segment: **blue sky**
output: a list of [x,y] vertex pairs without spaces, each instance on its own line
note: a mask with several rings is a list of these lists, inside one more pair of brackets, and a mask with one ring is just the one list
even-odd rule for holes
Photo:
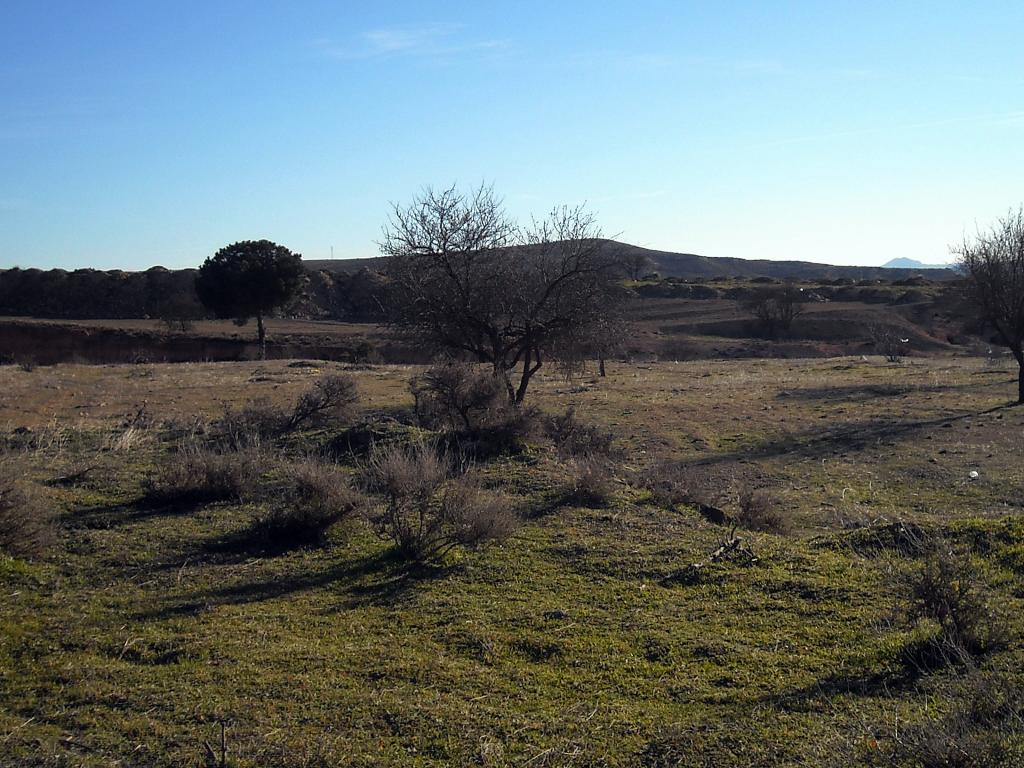
[[588,202],[607,233],[638,245],[722,256],[875,264],[900,256],[942,262],[951,243],[1024,201],[1024,4],[1017,2],[389,2],[5,2],[0,27],[0,266],[129,268],[195,266],[222,245],[242,239],[270,238],[313,258],[372,256],[390,202],[407,200],[425,185],[492,183],[515,215],[527,217],[561,203]]

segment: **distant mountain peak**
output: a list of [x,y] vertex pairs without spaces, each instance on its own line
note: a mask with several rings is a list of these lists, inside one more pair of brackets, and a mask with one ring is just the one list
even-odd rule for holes
[[950,264],[927,264],[914,259],[902,257],[900,258],[894,258],[882,265],[883,268],[916,269],[950,269],[954,266]]

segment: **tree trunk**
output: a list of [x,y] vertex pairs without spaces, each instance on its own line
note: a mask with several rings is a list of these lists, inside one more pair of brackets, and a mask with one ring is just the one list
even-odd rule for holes
[[496,361],[494,364],[494,375],[499,378],[504,383],[510,405],[514,405],[515,401],[516,393],[507,370],[506,370],[502,364]]
[[600,377],[606,377],[606,372],[605,359],[603,353],[599,357],[599,373]]
[[266,360],[266,341],[265,328],[262,313],[257,313],[256,317],[257,322],[259,349],[259,360]]
[[529,381],[531,374],[532,350],[528,348],[524,357],[523,364],[523,368],[518,389],[516,392],[514,400],[515,405],[520,405],[525,397]]
[[1020,354],[1015,351],[1014,354],[1017,359],[1019,368],[1018,373],[1018,397],[1017,404],[1024,404],[1024,354]]

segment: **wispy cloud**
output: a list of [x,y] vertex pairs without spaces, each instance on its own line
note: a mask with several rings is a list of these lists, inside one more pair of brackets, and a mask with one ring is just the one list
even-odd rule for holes
[[438,58],[466,54],[504,51],[510,47],[508,41],[501,39],[472,39],[467,36],[465,24],[435,23],[416,26],[381,28],[364,31],[354,40],[344,43],[325,38],[312,41],[311,45],[318,54],[327,58],[346,61],[381,59],[401,57]]

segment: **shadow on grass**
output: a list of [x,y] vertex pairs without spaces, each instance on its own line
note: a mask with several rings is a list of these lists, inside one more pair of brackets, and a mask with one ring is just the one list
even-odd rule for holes
[[315,572],[301,571],[291,574],[273,574],[257,580],[238,582],[169,600],[162,606],[136,614],[136,619],[143,620],[163,619],[192,615],[220,606],[257,603],[295,595],[313,590],[333,587],[342,599],[339,604],[328,609],[334,611],[372,605],[391,606],[420,584],[449,575],[454,568],[412,564],[399,558],[392,548],[352,561],[337,564]]
[[924,675],[923,671],[905,665],[893,670],[877,671],[866,671],[855,674],[840,674],[832,675],[800,688],[764,697],[762,702],[786,711],[797,712],[818,711],[821,702],[839,696],[855,696],[860,697],[883,696],[888,697],[895,693],[902,693],[913,689]]
[[172,501],[157,498],[143,497],[132,502],[116,503],[75,509],[60,515],[59,522],[67,528],[92,529],[109,529],[160,518],[186,515],[194,512],[213,501],[196,497]]
[[846,402],[870,400],[881,397],[899,397],[918,394],[965,390],[974,390],[1016,383],[1016,379],[1000,380],[982,383],[974,382],[959,384],[886,384],[882,383],[844,386],[811,387],[785,390],[777,394],[776,399],[784,400],[789,399],[812,401],[817,400],[833,400]]
[[776,436],[749,447],[716,454],[693,462],[695,466],[710,465],[741,460],[778,457],[786,455],[815,458],[861,450],[880,443],[911,439],[932,430],[949,428],[958,423],[1015,407],[1017,403],[1009,403],[981,411],[930,419],[902,420],[894,417],[839,424],[833,427],[815,428]]

